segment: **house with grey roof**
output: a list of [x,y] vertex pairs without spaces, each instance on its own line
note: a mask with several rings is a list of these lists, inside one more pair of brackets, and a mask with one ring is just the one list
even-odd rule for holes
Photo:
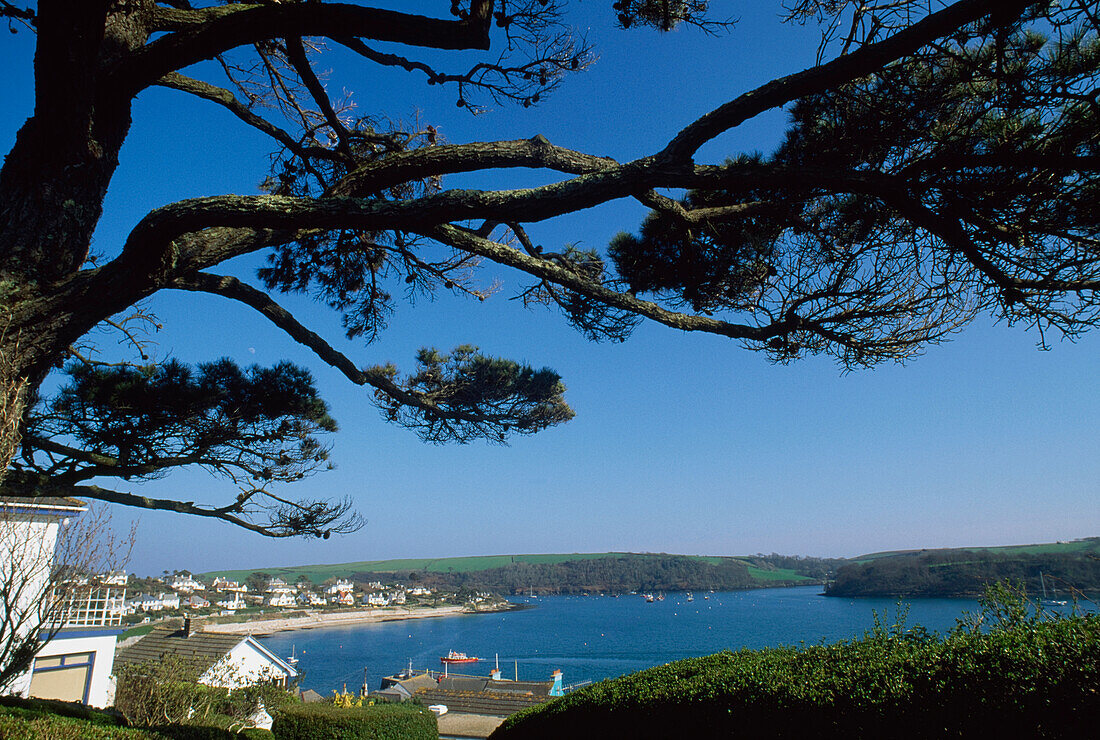
[[118,651],[115,660],[116,665],[137,665],[173,656],[194,662],[200,672],[199,683],[210,686],[233,689],[268,681],[283,686],[291,684],[300,675],[294,667],[268,650],[251,636],[203,631],[189,619],[185,619],[182,627],[158,627],[137,642]]
[[561,671],[554,671],[551,681],[515,681],[503,679],[499,670],[493,670],[489,677],[445,675],[430,671],[416,672],[410,668],[400,674],[383,679],[381,689],[370,694],[391,701],[414,699],[429,707],[447,707],[438,716],[440,738],[485,738],[507,717],[524,709],[544,703],[563,694]]

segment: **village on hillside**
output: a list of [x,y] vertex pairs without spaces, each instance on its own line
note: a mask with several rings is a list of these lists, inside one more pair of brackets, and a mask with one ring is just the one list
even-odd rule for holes
[[201,579],[186,570],[158,577],[141,578],[121,572],[106,573],[84,580],[80,588],[73,589],[67,626],[129,626],[183,615],[232,621],[287,615],[304,611],[343,611],[361,609],[436,607],[451,605],[468,607],[472,610],[483,610],[503,601],[491,592],[466,590],[446,590],[379,580],[364,583],[336,577],[318,585],[303,577],[292,584],[278,577],[240,582],[221,577]]

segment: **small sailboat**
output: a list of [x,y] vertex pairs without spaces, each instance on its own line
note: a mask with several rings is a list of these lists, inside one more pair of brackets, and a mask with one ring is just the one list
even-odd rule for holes
[[[1051,606],[1065,606],[1068,602],[1065,600],[1061,600],[1057,599],[1056,590],[1054,593],[1054,598],[1048,598],[1047,590],[1043,573],[1039,571],[1040,580],[1043,596],[1041,603],[1042,605]],[[1052,584],[1052,592],[1054,588]]]
[[296,668],[299,660],[296,656],[295,647],[292,643],[292,655],[288,658],[286,662],[291,666]]
[[688,602],[692,602],[694,601],[694,597],[692,593],[693,592],[688,591],[686,597],[686,601]]

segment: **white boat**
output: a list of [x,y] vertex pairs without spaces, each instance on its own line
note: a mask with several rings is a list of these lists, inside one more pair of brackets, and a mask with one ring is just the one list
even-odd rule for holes
[[[1060,600],[1055,597],[1057,597],[1056,590],[1054,593],[1054,598],[1048,598],[1047,591],[1045,584],[1045,580],[1042,572],[1040,570],[1040,580],[1043,596],[1041,604],[1047,606],[1064,606],[1068,604],[1067,600]],[[1054,591],[1054,587],[1052,585],[1052,591]]]

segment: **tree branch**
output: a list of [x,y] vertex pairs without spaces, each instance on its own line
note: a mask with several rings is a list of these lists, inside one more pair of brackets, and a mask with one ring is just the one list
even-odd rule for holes
[[155,84],[190,94],[215,103],[223,107],[244,122],[274,139],[298,156],[328,159],[337,159],[337,155],[330,150],[320,147],[304,147],[288,132],[278,127],[252,111],[235,97],[230,91],[202,81],[188,77],[176,72],[172,72],[159,79]]
[[125,95],[132,96],[167,74],[237,47],[271,39],[292,36],[348,37],[353,36],[446,50],[488,49],[491,0],[475,0],[469,18],[451,21],[411,14],[347,4],[322,2],[244,5],[236,4],[193,10],[159,9],[160,28],[171,32],[131,55],[111,71],[108,82]]
[[668,326],[686,331],[699,331],[740,339],[763,340],[775,334],[759,328],[729,323],[706,317],[670,311],[653,302],[641,300],[632,295],[618,292],[583,278],[576,273],[537,257],[531,256],[511,247],[479,236],[470,231],[450,225],[443,225],[422,233],[443,243],[474,253],[548,281],[562,285],[576,292],[604,303],[651,319]]
[[960,0],[879,42],[867,45],[850,54],[841,56],[828,63],[771,81],[723,105],[692,123],[676,135],[660,155],[675,160],[690,159],[701,146],[722,133],[767,110],[777,108],[793,100],[830,89],[849,81],[873,73],[891,62],[916,51],[930,42],[994,12],[1011,16],[1034,4],[1034,0]]
[[266,294],[232,277],[199,272],[188,276],[177,278],[167,287],[216,295],[240,302],[253,308],[296,341],[309,349],[319,358],[340,372],[356,385],[371,386],[404,405],[416,408],[443,419],[476,424],[486,421],[482,415],[445,409],[422,395],[404,390],[377,368],[361,370],[345,355],[336,350],[317,334],[300,323],[295,317]]

